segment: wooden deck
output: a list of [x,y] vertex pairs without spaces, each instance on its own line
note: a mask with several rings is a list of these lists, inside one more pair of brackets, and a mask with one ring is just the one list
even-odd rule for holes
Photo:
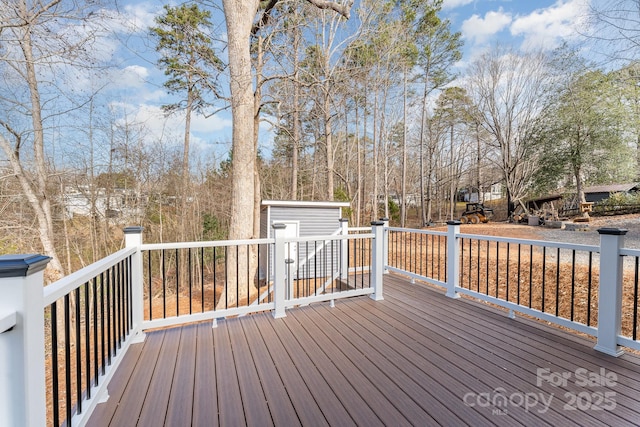
[[88,425],[92,426],[151,426],[328,425],[399,426],[403,425],[594,426],[638,425],[640,421],[640,358],[629,354],[615,358],[593,351],[593,342],[527,319],[509,319],[505,313],[468,299],[449,300],[440,290],[421,285],[413,285],[399,276],[385,275],[385,301],[377,302],[365,297],[336,301],[334,309],[323,303],[289,310],[285,319],[273,319],[270,312],[223,321],[213,330],[208,322],[147,333],[146,342],[132,346],[108,387],[110,399],[97,407]]

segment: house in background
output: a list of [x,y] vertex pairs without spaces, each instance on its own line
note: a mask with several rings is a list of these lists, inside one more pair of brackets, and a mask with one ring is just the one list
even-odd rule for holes
[[488,191],[484,191],[478,192],[478,190],[474,188],[472,189],[464,189],[460,190],[459,195],[460,200],[469,203],[475,203],[480,201],[485,202],[494,200],[498,200],[503,198],[503,188],[502,183],[497,182],[491,185]]
[[607,199],[613,194],[622,193],[628,194],[640,191],[640,183],[636,183],[618,184],[604,185],[588,187],[584,189],[586,201],[591,202],[597,203]]
[[[554,193],[525,201],[525,204],[529,210],[535,210],[542,209],[545,204],[552,204],[557,209],[566,209],[568,210],[577,208],[576,204],[575,189],[561,189]],[[640,183],[636,183],[616,184],[602,185],[586,187],[584,190],[586,202],[599,203],[604,201],[614,194],[631,194],[640,191]]]

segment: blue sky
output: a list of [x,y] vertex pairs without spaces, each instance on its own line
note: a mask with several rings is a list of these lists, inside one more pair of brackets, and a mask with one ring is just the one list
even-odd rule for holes
[[[578,33],[586,28],[586,18],[591,2],[598,0],[444,0],[442,16],[451,20],[453,30],[461,32],[465,43],[463,60],[457,65],[460,72],[478,55],[497,42],[513,45],[516,49],[554,49],[564,40],[576,38]],[[183,124],[180,115],[165,120],[161,111],[161,104],[170,102],[162,85],[165,76],[155,66],[154,49],[148,42],[140,44],[139,40],[130,44],[129,49],[114,48],[114,58],[119,64],[118,70],[114,72],[114,90],[118,90],[121,95],[112,107],[127,114],[129,119],[147,123],[148,128],[163,131],[173,129],[179,142]],[[208,118],[194,117],[192,128],[194,150],[210,151],[215,155],[224,157],[230,148],[231,121],[229,111]],[[119,10],[123,17],[123,27],[137,28],[139,36],[146,36],[148,27],[153,24],[153,19],[162,9],[163,1],[131,1]],[[271,136],[266,127],[262,138],[267,145]],[[214,17],[213,21],[220,21]]]
[[443,13],[450,19],[453,29],[461,32],[465,43],[465,61],[473,60],[474,53],[480,51],[497,42],[509,44],[523,50],[542,48],[543,49],[553,49],[566,39],[575,39],[586,29],[588,12],[592,1],[586,0],[444,0]]

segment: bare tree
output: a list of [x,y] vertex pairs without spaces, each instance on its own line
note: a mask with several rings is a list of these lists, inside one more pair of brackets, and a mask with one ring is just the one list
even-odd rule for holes
[[[64,78],[64,67],[89,67],[88,56],[91,51],[91,43],[98,37],[99,29],[91,20],[100,18],[98,3],[85,4],[71,1],[53,0],[45,3],[26,0],[13,0],[0,6],[0,65],[4,89],[0,119],[0,146],[9,160],[13,172],[37,220],[37,227],[44,252],[53,258],[49,267],[54,271],[52,278],[65,274],[55,246],[54,221],[52,210],[52,195],[49,183],[50,166],[47,157],[46,147],[50,138],[46,122],[52,117],[62,112],[55,107],[68,110],[77,107],[78,102],[71,94],[60,90],[58,79]],[[31,147],[31,156],[26,153],[27,147]]]
[[498,46],[481,56],[471,65],[468,83],[468,91],[478,108],[480,125],[494,138],[491,144],[496,153],[495,161],[502,173],[507,192],[508,214],[513,211],[515,202],[520,202],[526,195],[533,176],[537,168],[537,150],[531,136],[536,124],[536,119],[547,104],[546,99],[551,87],[551,79],[547,72],[547,58],[541,53],[518,54]]
[[[251,35],[257,33],[269,20],[273,11],[279,0],[271,0],[267,3],[260,16],[258,16],[260,2],[256,0],[222,0],[227,29],[232,118],[233,122],[232,137],[232,176],[231,219],[229,229],[229,239],[242,239],[256,237],[254,233],[257,228],[255,221],[256,185],[256,148],[254,138],[256,132],[254,119],[256,115],[251,62]],[[345,5],[331,1],[319,0],[306,0],[319,8],[330,9],[348,17],[352,1]],[[244,293],[247,286],[240,286]],[[248,258],[240,254],[241,259]]]

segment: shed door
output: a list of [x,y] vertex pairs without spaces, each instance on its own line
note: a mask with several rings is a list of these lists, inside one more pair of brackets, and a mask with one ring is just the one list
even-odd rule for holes
[[[298,262],[298,242],[291,242],[285,244],[285,257],[294,261],[291,267],[294,269],[291,271],[296,271]],[[286,238],[292,238],[299,237],[299,221],[282,221],[286,225],[284,236]]]

